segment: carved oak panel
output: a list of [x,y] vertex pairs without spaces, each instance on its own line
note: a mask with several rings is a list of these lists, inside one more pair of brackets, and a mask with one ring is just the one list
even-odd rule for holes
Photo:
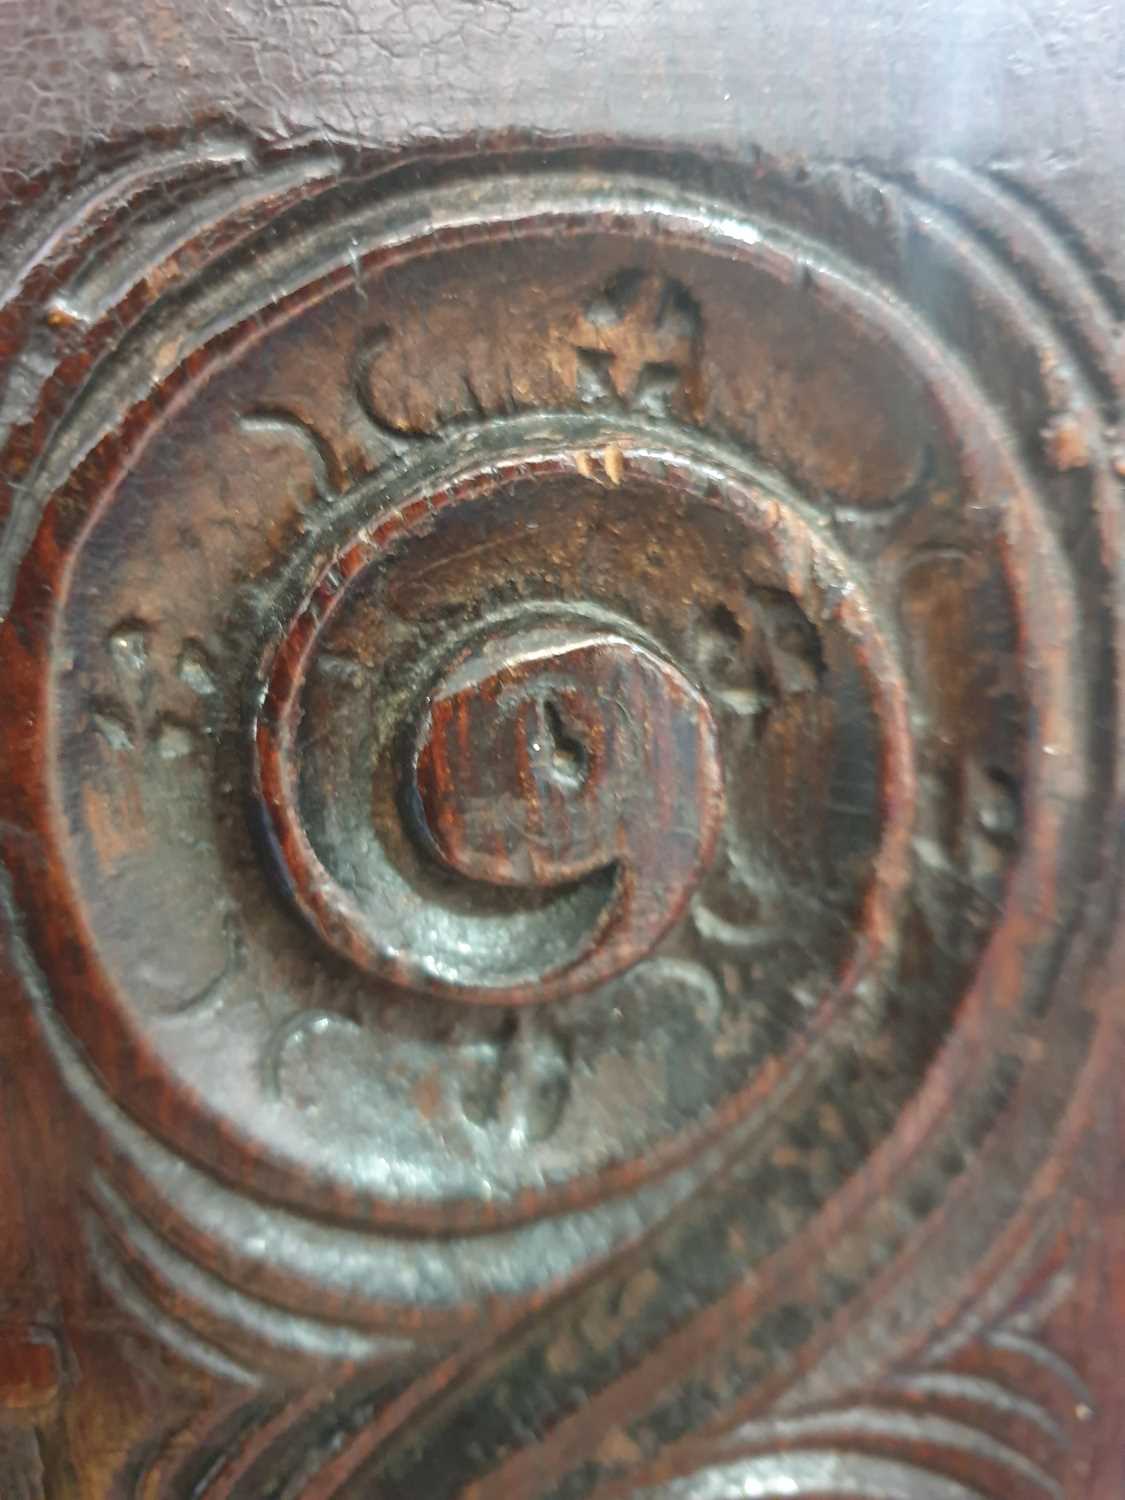
[[[6,516],[0,548],[0,886],[14,986],[50,1112],[74,1278],[0,1353],[0,1468],[11,1494],[224,1500],[863,1497],[867,1500],[1007,1500],[1084,1495],[1108,1425],[1103,1364],[1086,1358],[1105,1153],[1092,1127],[1116,1081],[1121,857],[1122,347],[1115,299],[1056,218],[1007,175],[919,157],[908,170],[577,144],[386,157],[332,140],[272,146],[229,127],[115,147],[17,204],[1,308]],[[11,1170],[33,1171],[29,1125]]]

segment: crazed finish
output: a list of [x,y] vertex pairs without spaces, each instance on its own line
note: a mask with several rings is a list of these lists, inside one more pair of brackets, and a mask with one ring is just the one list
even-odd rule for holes
[[[66,0],[44,0],[29,13],[10,5],[0,16],[0,41],[10,59],[11,102],[1,129],[5,160],[26,171],[67,154],[66,145],[87,144],[132,130],[186,125],[223,111],[276,141],[321,134],[373,142],[457,140],[477,130],[656,138],[712,147],[873,157],[901,162],[936,146],[977,162],[1022,160],[1110,178],[1118,116],[1114,86],[1123,48],[1120,16],[1099,0],[965,0],[907,11],[867,0],[849,6],[750,11],[738,0],[683,0],[679,3],[542,4],[505,0],[468,4],[378,0],[332,5],[316,0],[192,0],[189,5],[103,3],[78,9]],[[655,87],[640,86],[641,56]],[[830,86],[808,87],[813,75],[831,79]]]
[[[634,149],[444,155],[398,173],[333,142],[274,152],[232,130],[121,151],[61,215],[48,194],[26,221],[4,408],[13,499],[5,541],[3,851],[16,980],[68,1095],[51,1106],[82,1234],[55,1278],[70,1306],[30,1298],[5,1385],[4,1457],[13,1493],[170,1496],[898,1494],[945,1500],[1115,1492],[1116,1366],[1088,1319],[1117,1232],[1111,1212],[1118,843],[1119,355],[1113,298],[1064,236],[1002,178],[919,160],[906,180],[852,166],[716,165]],[[378,942],[397,890],[413,959],[388,963],[319,917],[329,875]],[[603,760],[603,746],[647,719],[651,733]]]

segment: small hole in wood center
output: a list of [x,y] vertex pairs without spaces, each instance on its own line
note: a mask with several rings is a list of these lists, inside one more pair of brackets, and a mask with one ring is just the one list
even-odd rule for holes
[[574,787],[580,786],[586,777],[588,765],[587,752],[579,740],[567,730],[558,705],[547,698],[544,702],[544,722],[550,741],[549,746],[552,770],[559,780],[565,784]]

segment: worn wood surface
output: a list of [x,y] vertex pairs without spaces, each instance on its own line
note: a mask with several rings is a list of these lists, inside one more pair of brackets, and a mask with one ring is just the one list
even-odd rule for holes
[[1122,849],[1125,196],[1119,129],[1125,22],[1111,6],[987,2],[943,6],[637,5],[60,3],[0,13],[0,443],[0,1115],[0,1500],[484,1500],[774,1500],[1118,1500],[1125,1491],[1125,1220]]

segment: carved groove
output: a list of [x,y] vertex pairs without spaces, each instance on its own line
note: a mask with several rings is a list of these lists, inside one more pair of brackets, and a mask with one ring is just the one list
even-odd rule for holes
[[[2,749],[0,825],[15,958],[62,1075],[90,1121],[100,1170],[86,1231],[97,1274],[134,1321],[223,1386],[309,1384],[308,1396],[221,1410],[212,1466],[133,1464],[144,1499],[503,1494],[506,1500],[801,1494],[905,1500],[1064,1496],[1091,1389],[1050,1332],[1063,1281],[1020,1310],[992,1304],[929,1345],[917,1310],[969,1306],[972,1278],[1026,1228],[1017,1203],[1064,1169],[1099,1068],[1097,958],[1121,863],[1117,642],[1120,374],[1112,309],[1071,248],[1003,182],[924,162],[903,182],[850,167],[726,176],[730,198],[622,168],[508,160],[462,184],[447,167],[387,196],[322,153],[266,167],[217,138],[216,160],[243,171],[99,263],[96,237],[116,209],[187,163],[171,151],[90,190],[72,227],[49,220],[26,266],[81,263],[52,305],[92,374],[43,426],[0,546],[0,668],[26,736]],[[47,596],[55,613],[37,634],[18,621]],[[176,540],[155,570],[148,537]]]

